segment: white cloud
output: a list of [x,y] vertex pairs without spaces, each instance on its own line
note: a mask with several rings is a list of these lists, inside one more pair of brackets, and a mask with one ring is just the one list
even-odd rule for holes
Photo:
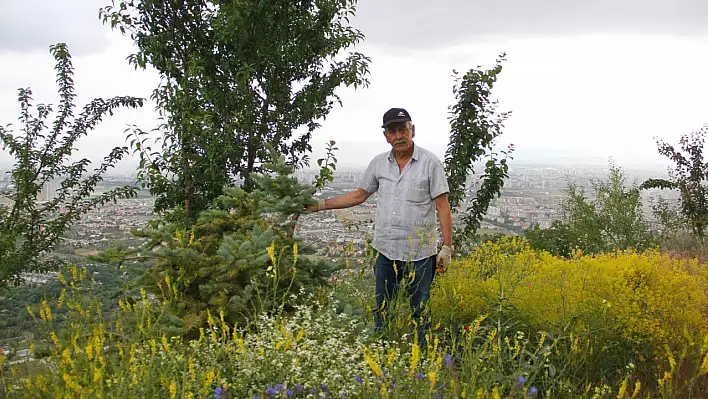
[[451,69],[464,71],[479,64],[489,68],[500,52],[508,52],[507,59],[494,91],[495,97],[500,100],[500,109],[513,111],[500,144],[513,142],[520,153],[565,155],[572,153],[615,158],[618,162],[641,163],[662,161],[656,150],[654,135],[673,142],[681,135],[708,123],[708,100],[704,94],[708,89],[708,75],[703,72],[708,62],[708,38],[685,38],[650,36],[587,35],[582,37],[556,38],[504,39],[429,52],[421,51],[387,56],[379,50],[373,54],[372,85],[367,91],[348,91],[344,98],[346,108],[335,110],[315,139],[321,141],[328,139],[370,141],[377,144],[376,150],[386,150],[386,143],[380,135],[380,117],[388,107],[397,106],[408,108],[417,126],[417,141],[442,153],[447,142],[447,106],[453,102]]
[[[708,100],[704,95],[708,90],[708,36],[636,35],[603,34],[547,35],[536,34],[531,36],[480,36],[469,42],[423,45],[409,40],[406,51],[392,51],[390,46],[372,37],[357,49],[372,57],[369,89],[341,89],[344,108],[336,108],[314,135],[315,159],[323,154],[325,142],[332,139],[339,143],[341,164],[365,165],[376,153],[388,150],[380,128],[382,114],[390,107],[403,107],[409,109],[417,128],[417,142],[443,156],[448,140],[448,106],[453,103],[451,70],[463,72],[479,64],[490,68],[499,53],[506,52],[508,58],[494,92],[501,109],[513,111],[499,145],[514,142],[519,157],[556,156],[615,158],[620,163],[661,162],[653,137],[658,136],[675,143],[680,135],[708,123]],[[84,54],[75,52],[72,43],[68,42],[74,58],[79,106],[97,96],[132,95],[148,98],[159,81],[155,72],[136,71],[124,60],[134,49],[129,39],[103,26],[103,33],[108,39],[105,47]],[[56,103],[54,64],[47,47],[43,51],[5,52],[0,59],[0,124],[15,123],[19,111],[16,100],[16,88],[29,86],[34,90],[36,101]],[[100,160],[114,145],[123,145],[126,124],[136,124],[149,131],[157,124],[152,102],[139,111],[124,111],[106,119],[94,133],[80,142],[80,155]],[[93,16],[86,16],[81,20],[92,26],[101,23]],[[10,156],[0,152],[0,165],[7,164]],[[392,27],[396,27],[397,19],[383,18]],[[49,36],[45,43],[54,42]]]
[[[69,44],[74,70],[76,116],[82,111],[85,104],[98,97],[106,99],[116,96],[132,96],[148,99],[159,80],[154,72],[135,71],[125,59],[134,49],[131,42],[126,38],[113,34],[106,49],[89,55],[75,56]],[[13,124],[12,129],[17,132],[21,127],[18,120],[20,109],[17,100],[17,89],[29,87],[33,93],[33,104],[48,103],[53,105],[55,110],[59,100],[57,92],[55,65],[55,61],[48,50],[43,53],[13,53],[0,58],[0,69],[4,71],[0,78],[0,88],[3,94],[0,98],[0,125]],[[148,101],[142,108],[136,110],[128,109],[120,109],[112,116],[106,116],[97,128],[77,142],[78,151],[72,158],[77,159],[86,157],[98,163],[113,147],[126,145],[124,131],[128,125],[136,124],[148,131],[157,125],[153,102]],[[13,162],[7,152],[0,152],[0,167]],[[121,164],[121,169],[133,169],[134,160],[124,160]],[[53,114],[49,119],[50,124],[53,119]]]
[[473,0],[387,0],[360,2],[354,23],[367,34],[368,39],[397,51],[409,51],[424,48],[431,48],[474,41],[483,41],[490,35],[525,36],[553,35],[558,36],[593,34],[651,34],[674,35],[708,35],[708,26],[704,23],[708,13],[708,3],[703,0],[498,0],[491,1]]
[[76,55],[90,54],[105,49],[108,44],[108,40],[106,36],[108,30],[99,19],[99,9],[110,3],[103,0],[3,0],[2,5],[2,13],[0,13],[0,52],[4,51],[13,53],[44,52],[52,45],[58,42],[64,42],[73,47]]

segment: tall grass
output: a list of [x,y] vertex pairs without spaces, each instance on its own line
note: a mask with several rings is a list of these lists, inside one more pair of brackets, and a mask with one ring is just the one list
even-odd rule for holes
[[[349,267],[320,295],[288,292],[288,303],[299,303],[291,314],[264,311],[244,326],[228,325],[220,314],[212,314],[196,339],[170,335],[171,310],[180,304],[180,294],[166,277],[162,296],[152,297],[144,292],[137,298],[121,298],[118,314],[104,314],[93,293],[101,287],[87,279],[86,272],[73,267],[61,272],[65,289],[60,296],[27,308],[39,323],[41,339],[33,344],[36,360],[0,371],[0,397],[41,398],[69,397],[270,398],[282,397],[431,398],[512,398],[545,397],[572,398],[706,397],[705,375],[708,371],[708,341],[705,336],[705,274],[700,263],[674,260],[661,253],[620,253],[591,257],[580,254],[568,261],[531,251],[521,240],[483,244],[467,258],[454,261],[447,273],[435,277],[430,310],[434,325],[421,348],[416,342],[404,288],[390,306],[395,318],[383,337],[373,334],[374,291],[370,250],[364,257],[363,267]],[[37,347],[48,344],[48,356],[40,357]],[[59,309],[65,319],[60,329],[56,323]]]

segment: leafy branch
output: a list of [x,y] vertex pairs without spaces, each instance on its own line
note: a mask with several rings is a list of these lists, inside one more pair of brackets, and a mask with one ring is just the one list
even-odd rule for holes
[[[75,96],[71,57],[66,44],[60,43],[49,48],[56,61],[57,82],[60,101],[56,118],[49,129],[46,120],[52,112],[51,105],[40,104],[36,106],[36,114],[32,112],[32,91],[28,88],[19,90],[21,134],[14,135],[10,125],[0,128],[0,138],[3,147],[16,161],[11,172],[14,189],[1,194],[12,202],[9,207],[0,208],[0,229],[3,233],[0,239],[0,288],[20,284],[22,272],[41,272],[56,267],[56,262],[47,257],[73,223],[86,213],[105,203],[135,196],[138,188],[127,186],[117,188],[98,195],[93,194],[103,175],[129,151],[126,147],[116,147],[107,155],[99,166],[89,172],[90,160],[84,158],[70,163],[77,140],[92,130],[106,117],[121,107],[136,108],[143,105],[143,99],[125,96],[117,97],[106,100],[99,98],[89,102],[78,116],[74,117],[74,101]],[[44,189],[47,193],[47,199],[38,198]]]
[[669,171],[669,179],[648,179],[639,187],[643,189],[677,190],[680,194],[681,214],[690,224],[694,235],[701,239],[705,236],[706,222],[708,218],[708,164],[703,159],[703,151],[705,143],[705,136],[708,131],[708,125],[704,125],[699,131],[695,131],[689,136],[684,134],[679,141],[680,150],[662,140],[657,140],[658,152],[668,158],[675,164],[674,169]]
[[[471,69],[461,78],[457,71],[453,71],[454,84],[453,89],[457,102],[449,107],[451,134],[445,158],[445,167],[450,188],[449,200],[452,210],[462,216],[462,225],[454,230],[454,240],[459,243],[475,235],[491,202],[500,196],[504,185],[504,181],[508,176],[508,161],[513,150],[513,144],[499,153],[492,151],[496,138],[501,135],[504,121],[510,116],[511,112],[497,113],[497,102],[490,99],[492,89],[502,69],[501,63],[506,59],[503,53],[497,60],[494,68],[484,71],[477,69]],[[468,176],[475,173],[473,164],[487,157],[484,169],[484,173],[480,175],[481,184],[474,197],[468,201]]]

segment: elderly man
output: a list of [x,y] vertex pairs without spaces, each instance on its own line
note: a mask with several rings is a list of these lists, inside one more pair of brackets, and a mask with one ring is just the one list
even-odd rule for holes
[[[381,331],[385,326],[387,304],[397,292],[401,282],[405,277],[407,291],[410,297],[414,320],[418,323],[418,339],[422,343],[429,327],[428,317],[424,316],[424,308],[430,297],[430,289],[435,272],[446,270],[452,254],[452,219],[448,196],[449,187],[442,163],[433,153],[414,143],[415,127],[408,112],[401,108],[392,108],[383,115],[383,135],[393,150],[379,154],[369,164],[357,190],[341,196],[319,201],[318,205],[307,208],[312,211],[346,208],[361,204],[374,193],[378,191],[378,199],[373,243],[376,259],[374,266],[376,303],[375,322],[377,331]],[[443,242],[441,249],[437,252],[436,221],[436,210],[439,217]]]

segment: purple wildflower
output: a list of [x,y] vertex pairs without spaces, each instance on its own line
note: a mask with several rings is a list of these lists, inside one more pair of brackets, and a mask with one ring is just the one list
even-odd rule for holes
[[270,395],[275,395],[277,394],[277,390],[274,387],[270,386],[267,389],[267,393]]
[[221,395],[223,392],[223,388],[220,386],[216,388],[214,392],[215,394],[215,399],[221,399]]
[[358,383],[362,383],[362,379],[358,374],[355,378],[355,379]]
[[288,397],[292,397],[294,393],[292,389],[288,388],[286,391],[286,393]]
[[444,360],[448,366],[452,366],[452,358],[450,354],[449,353],[445,353],[444,358]]
[[522,375],[520,375],[516,380],[516,381],[518,385],[522,385],[526,382],[526,378]]
[[276,391],[278,391],[279,392],[283,390],[284,384],[279,384],[275,387]]
[[536,395],[538,393],[538,389],[536,387],[532,387],[530,390],[530,392],[532,395]]
[[422,380],[424,377],[424,375],[420,372],[419,372],[417,377]]

